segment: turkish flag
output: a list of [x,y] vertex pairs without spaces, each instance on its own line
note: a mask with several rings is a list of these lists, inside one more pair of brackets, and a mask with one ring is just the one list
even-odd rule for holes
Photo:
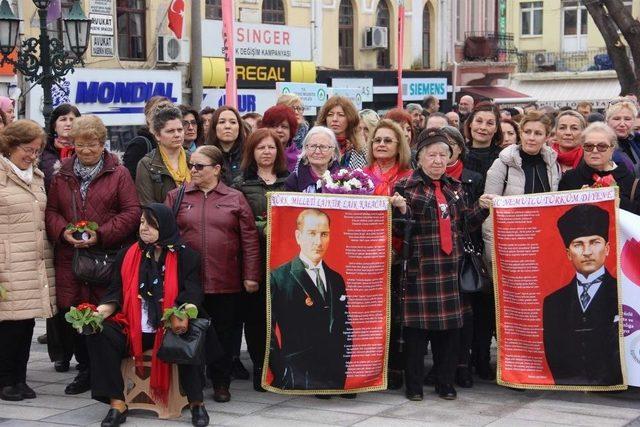
[[182,35],[184,14],[185,4],[184,0],[172,0],[169,9],[168,14],[168,18],[169,22],[168,26],[173,32],[178,39],[181,39]]

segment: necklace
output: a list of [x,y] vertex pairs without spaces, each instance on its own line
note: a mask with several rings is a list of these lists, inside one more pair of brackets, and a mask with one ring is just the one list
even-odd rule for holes
[[276,181],[277,177],[276,178],[275,174],[268,174],[270,175],[262,174],[258,173],[258,176],[267,184],[272,184]]

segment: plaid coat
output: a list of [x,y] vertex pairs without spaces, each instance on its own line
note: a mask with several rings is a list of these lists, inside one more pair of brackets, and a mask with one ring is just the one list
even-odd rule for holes
[[[458,280],[458,271],[462,254],[462,223],[463,217],[468,223],[470,230],[478,228],[490,212],[486,209],[481,209],[477,201],[471,206],[466,206],[463,187],[459,181],[446,176],[441,178],[443,192],[448,202],[452,228],[453,248],[451,255],[446,255],[440,248],[439,227],[433,181],[418,169],[411,177],[396,184],[396,191],[406,198],[408,208],[407,214],[414,222],[410,241],[411,255],[408,265],[407,279],[404,302],[403,326],[429,330],[448,330],[462,327],[463,321],[461,301]],[[402,230],[394,230],[402,236]]]

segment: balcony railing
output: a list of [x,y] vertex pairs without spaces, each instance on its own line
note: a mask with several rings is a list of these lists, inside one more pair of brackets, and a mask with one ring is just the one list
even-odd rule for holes
[[464,61],[482,61],[505,62],[517,62],[517,50],[514,45],[514,38],[512,33],[503,33],[479,31],[473,32],[466,32],[463,53]]
[[[518,72],[526,73],[547,72],[572,72],[613,70],[613,64],[605,48],[599,48],[573,52],[526,51],[518,53]],[[626,50],[631,61],[630,50]]]

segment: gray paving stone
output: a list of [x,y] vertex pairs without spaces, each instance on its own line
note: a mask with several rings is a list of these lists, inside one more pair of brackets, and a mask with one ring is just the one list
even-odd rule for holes
[[367,415],[358,414],[333,410],[326,410],[310,407],[295,407],[279,405],[260,412],[257,416],[274,419],[307,422],[329,425],[347,426],[368,418]]
[[205,404],[209,412],[213,412],[236,415],[247,415],[266,408],[271,405],[260,403],[240,401],[232,398],[231,402],[223,403],[217,403],[205,398]]
[[509,415],[511,418],[546,423],[579,426],[591,426],[595,427],[608,426],[624,426],[629,421],[615,417],[612,418],[605,416],[584,415],[543,408],[532,409],[527,407],[517,410]]
[[320,426],[325,427],[332,424],[317,423],[312,421],[290,420],[279,418],[273,418],[263,415],[255,414],[247,416],[241,417],[234,420],[221,423],[226,426],[244,426],[267,427],[316,427]]
[[285,402],[280,406],[287,406],[305,408],[315,408],[324,410],[366,415],[376,415],[393,407],[388,404],[373,403],[369,401],[359,400],[358,398],[354,399],[345,399],[337,397],[333,397],[329,400],[324,400],[309,396],[304,396]]
[[49,421],[53,423],[82,425],[82,426],[101,421],[104,417],[107,411],[106,409],[106,405],[101,403],[94,403],[94,404],[77,409],[68,411],[57,415],[50,416],[46,418],[42,418],[41,421]]
[[423,421],[440,425],[440,424],[445,423],[457,425],[484,425],[494,421],[516,409],[507,405],[495,405],[461,400],[447,401],[440,399],[435,395],[425,395],[425,399],[421,402],[409,402],[386,411],[382,415],[387,417]]
[[525,405],[525,409],[530,409],[579,415],[589,415],[597,417],[603,417],[630,421],[640,416],[640,405],[635,408],[624,408],[588,403],[558,401],[547,399],[541,399],[534,402],[529,403]]
[[0,412],[3,418],[22,420],[40,420],[47,417],[65,413],[65,410],[61,409],[56,409],[37,407],[32,408],[3,401],[0,401]]
[[[34,387],[34,391],[38,394],[39,393],[51,395],[61,396],[68,397],[64,392],[66,386],[70,381],[66,382],[51,383],[38,387]],[[74,395],[72,396],[90,399],[91,397],[90,392],[88,391],[78,395]]]
[[354,427],[377,427],[381,426],[388,427],[420,427],[432,425],[425,421],[398,419],[383,417],[372,417],[362,421],[355,424],[354,423]]
[[38,394],[37,399],[27,399],[17,402],[12,402],[12,404],[19,406],[23,406],[27,408],[38,408],[61,409],[67,410],[76,409],[96,403],[94,400],[85,398],[80,398],[69,396],[62,398],[59,396],[44,394]]

